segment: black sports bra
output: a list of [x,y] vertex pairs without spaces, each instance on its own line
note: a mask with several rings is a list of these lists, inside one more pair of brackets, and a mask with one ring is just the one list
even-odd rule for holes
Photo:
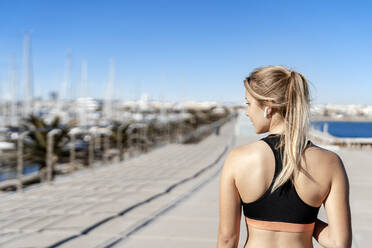
[[276,147],[279,143],[280,139],[280,135],[276,134],[271,134],[261,139],[269,145],[275,156],[275,173],[271,185],[263,195],[257,200],[253,202],[246,203],[241,200],[244,214],[246,218],[246,222],[258,228],[270,230],[294,232],[302,232],[312,230],[318,215],[319,207],[314,207],[307,204],[299,197],[294,186],[290,179],[288,181],[277,189],[271,195],[270,192],[275,180],[282,168],[282,162],[281,160],[283,152],[282,148],[278,149]]

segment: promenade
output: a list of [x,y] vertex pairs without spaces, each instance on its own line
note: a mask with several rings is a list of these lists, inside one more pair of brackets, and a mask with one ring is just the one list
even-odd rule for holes
[[[233,122],[225,124],[218,135],[213,134],[198,144],[190,145],[172,144],[120,163],[93,169],[89,169],[59,178],[51,185],[44,184],[33,187],[20,194],[0,194],[0,247],[95,247],[160,248],[175,247],[182,248],[191,247],[196,248],[216,247],[218,221],[219,175],[227,152],[237,145],[246,144],[263,136],[254,134],[252,127],[242,117],[235,127]],[[372,155],[366,151],[329,147],[337,152],[343,160],[350,179],[352,219],[353,223],[353,247],[370,247],[372,230],[370,224],[372,220],[372,194],[371,166]],[[239,247],[243,247],[247,236],[245,224],[242,217]],[[320,209],[320,218],[326,220],[324,209]],[[314,239],[314,247],[319,247]]]
[[[219,181],[219,170],[206,180],[205,184],[200,187],[182,202],[163,215],[156,221],[149,225],[119,244],[118,247],[128,248],[165,247],[163,248],[178,247],[183,248],[190,247],[197,248],[216,247],[217,241],[218,217]],[[370,177],[372,174],[372,154],[367,151],[363,151],[352,149],[340,149],[336,147],[328,146],[324,148],[335,151],[342,158],[350,180],[350,197],[352,217],[353,235],[353,248],[366,248],[371,246],[372,238],[372,227],[368,224],[372,222],[372,196],[370,193],[372,190],[372,181]],[[237,136],[233,146],[245,144],[261,138],[266,135],[256,135],[251,125],[246,121],[243,115],[238,121],[235,131]],[[243,248],[247,237],[246,228],[242,215],[240,234],[239,248]],[[325,221],[327,220],[324,208],[321,207],[318,217]],[[321,246],[313,239],[314,248],[321,248]],[[224,165],[222,160],[220,166]]]
[[[63,177],[57,178],[52,185],[42,184],[29,188],[23,193],[0,194],[0,247],[111,247],[118,246],[139,231],[155,222],[171,208],[179,204],[209,177],[218,170],[223,158],[232,145],[234,130],[234,122],[223,125],[218,135],[213,134],[197,144],[188,145],[178,144],[171,144],[152,151],[121,163],[80,171]],[[175,225],[171,229],[178,229]]]

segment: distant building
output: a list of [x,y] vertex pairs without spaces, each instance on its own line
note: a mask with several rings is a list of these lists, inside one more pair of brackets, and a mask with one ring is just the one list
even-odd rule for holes
[[57,101],[58,97],[58,93],[55,91],[51,91],[49,94],[49,99],[52,101]]

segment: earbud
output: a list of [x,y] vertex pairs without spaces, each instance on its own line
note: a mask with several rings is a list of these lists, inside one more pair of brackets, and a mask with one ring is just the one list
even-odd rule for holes
[[264,116],[266,119],[267,115],[268,107],[266,106],[264,110]]

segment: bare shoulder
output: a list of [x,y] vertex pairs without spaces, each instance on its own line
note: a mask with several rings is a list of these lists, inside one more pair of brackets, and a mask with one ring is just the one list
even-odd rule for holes
[[259,140],[254,142],[236,147],[231,150],[230,151],[227,156],[228,158],[237,162],[242,161],[243,163],[247,161],[251,161],[253,159],[259,159],[263,153],[262,150],[265,145],[262,141]]
[[241,197],[244,202],[250,202],[257,199],[266,191],[270,184],[274,173],[274,168],[275,158],[269,145],[264,140],[259,140],[248,144],[234,148],[231,152],[232,177],[234,178],[235,185]]
[[226,158],[225,164],[230,167],[230,169],[238,173],[244,170],[245,171],[253,169],[257,170],[257,165],[261,163],[264,159],[265,150],[271,148],[266,147],[265,143],[259,140],[254,142],[247,144],[235,147],[229,152]]
[[325,167],[331,170],[335,170],[342,169],[343,167],[342,161],[338,154],[330,150],[314,145],[305,150],[305,159],[313,162],[312,164],[323,167]]
[[339,155],[335,152],[315,145],[310,147],[305,150],[305,158],[307,166],[307,170],[313,175],[319,179],[325,185],[331,186],[330,185],[331,182],[335,175],[343,175],[343,177],[346,177],[346,173],[343,162]]

